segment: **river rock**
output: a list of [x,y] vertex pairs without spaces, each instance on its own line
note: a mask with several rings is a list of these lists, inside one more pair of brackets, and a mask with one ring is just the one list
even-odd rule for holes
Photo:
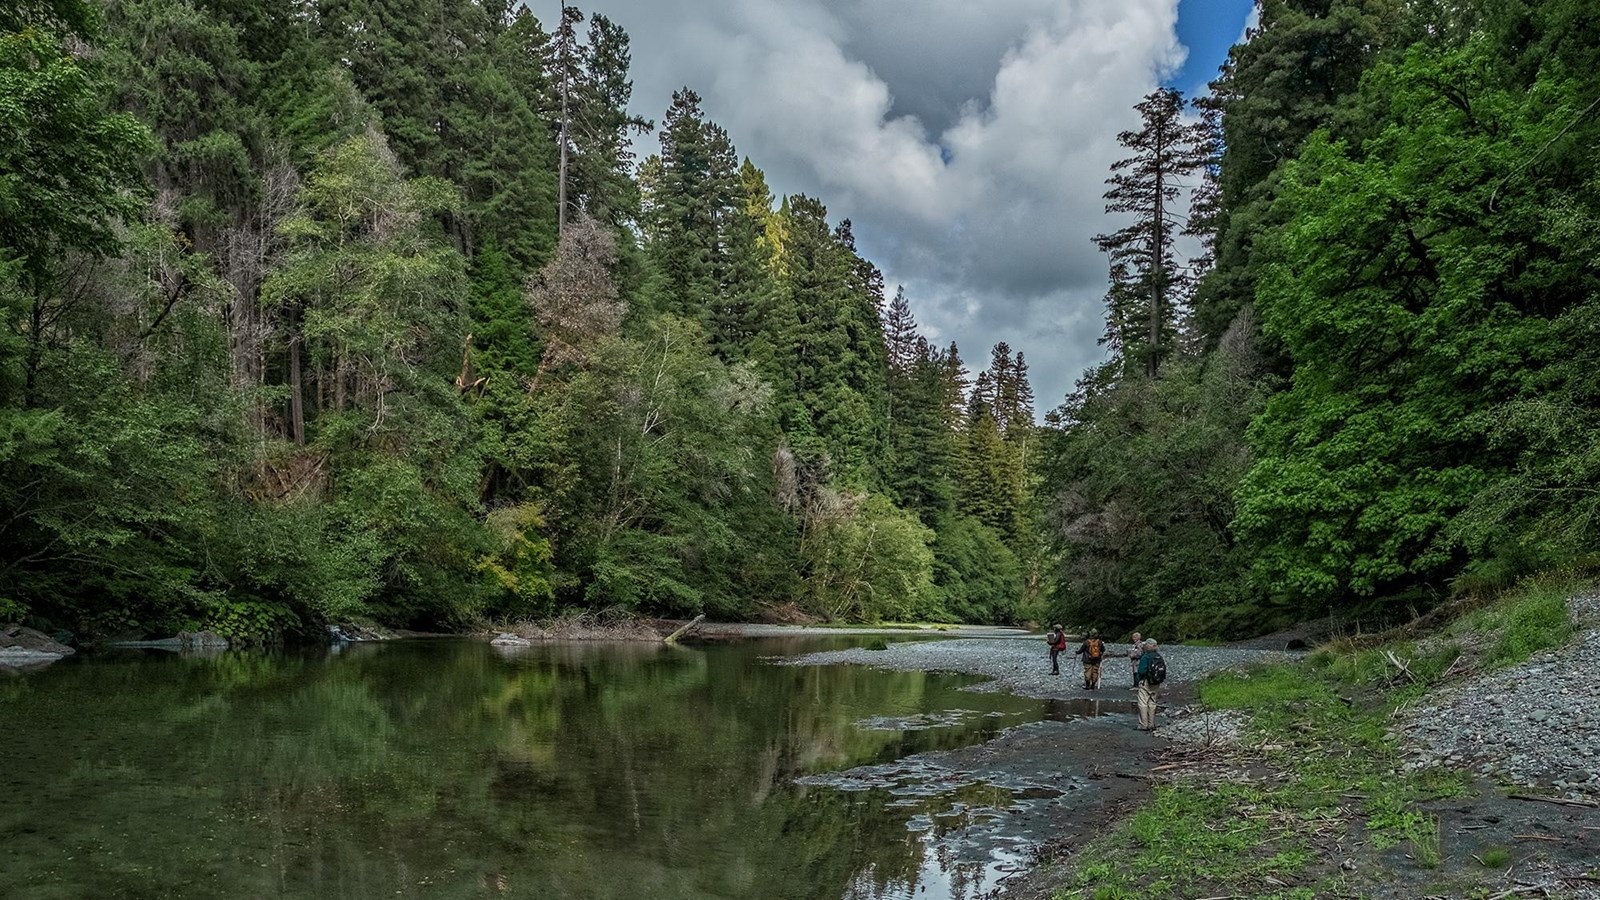
[[203,630],[198,632],[180,632],[177,638],[182,649],[194,651],[225,650],[230,646],[227,639],[209,630]]
[[491,645],[513,647],[527,647],[532,645],[531,641],[516,634],[507,632],[508,633],[501,633],[490,641]]
[[37,630],[25,627],[17,623],[10,623],[0,626],[0,667],[18,667],[56,661],[75,652],[72,648]]

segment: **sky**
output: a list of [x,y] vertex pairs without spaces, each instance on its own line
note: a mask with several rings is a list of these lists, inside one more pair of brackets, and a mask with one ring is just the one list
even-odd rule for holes
[[[726,128],[740,152],[762,167],[775,194],[807,193],[827,203],[832,220],[851,218],[860,251],[883,270],[890,290],[903,285],[924,334],[939,345],[955,340],[973,372],[986,366],[992,344],[1003,340],[1027,355],[1040,414],[1058,405],[1085,369],[1101,361],[1106,265],[1091,237],[1122,225],[1103,213],[1104,180],[1111,162],[1123,155],[1115,135],[1137,125],[1132,106],[1157,85],[1202,91],[1243,31],[1252,0],[604,0],[582,10],[605,13],[632,36],[634,112],[660,122],[673,90],[687,85],[701,95],[706,116]],[[560,0],[529,0],[540,18],[554,18]],[[651,135],[640,140],[641,156],[659,149]]]

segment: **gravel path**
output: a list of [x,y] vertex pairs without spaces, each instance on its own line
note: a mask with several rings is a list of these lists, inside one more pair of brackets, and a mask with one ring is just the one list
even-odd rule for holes
[[1587,594],[1568,601],[1579,632],[1572,643],[1560,651],[1541,654],[1515,667],[1481,675],[1440,692],[1408,717],[1411,764],[1417,766],[1440,763],[1467,768],[1525,786],[1553,787],[1573,799],[1600,796],[1600,643],[1600,594]]
[[[1078,658],[1067,653],[1061,661],[1062,676],[1053,676],[1042,634],[1032,639],[966,639],[896,643],[879,652],[860,648],[812,653],[785,660],[786,665],[858,664],[903,671],[945,671],[984,676],[994,679],[973,688],[986,691],[1004,690],[1023,696],[1042,699],[1093,698],[1126,699],[1132,688],[1131,669],[1126,659],[1107,659],[1103,666],[1101,690],[1092,692],[1083,690]],[[1188,683],[1211,671],[1272,659],[1292,658],[1293,654],[1270,650],[1175,646],[1161,647],[1168,666],[1167,687]],[[1107,649],[1122,649],[1118,644]]]

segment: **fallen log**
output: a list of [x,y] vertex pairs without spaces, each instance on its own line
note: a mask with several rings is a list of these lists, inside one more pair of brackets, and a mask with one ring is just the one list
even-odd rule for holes
[[665,644],[675,644],[678,639],[685,634],[698,626],[705,618],[705,614],[699,614],[692,620],[676,630],[663,640]]

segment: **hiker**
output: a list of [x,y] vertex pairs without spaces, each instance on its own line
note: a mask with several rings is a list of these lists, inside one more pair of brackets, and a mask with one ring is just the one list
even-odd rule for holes
[[1127,654],[1130,661],[1130,675],[1133,688],[1137,690],[1138,678],[1137,680],[1138,665],[1142,651],[1142,636],[1140,632],[1133,632],[1131,646]]
[[1067,640],[1062,624],[1056,624],[1046,636],[1047,642],[1050,649],[1050,658],[1052,666],[1052,675],[1060,676],[1058,657],[1067,647]]
[[1084,676],[1084,685],[1086,690],[1097,690],[1099,686],[1101,661],[1104,655],[1105,647],[1100,637],[1097,629],[1091,629],[1088,636],[1074,653],[1082,657]]
[[1141,730],[1149,731],[1154,729],[1158,695],[1160,687],[1167,675],[1166,665],[1163,657],[1158,650],[1158,642],[1153,639],[1143,640],[1136,676],[1136,682],[1138,693],[1138,707]]

